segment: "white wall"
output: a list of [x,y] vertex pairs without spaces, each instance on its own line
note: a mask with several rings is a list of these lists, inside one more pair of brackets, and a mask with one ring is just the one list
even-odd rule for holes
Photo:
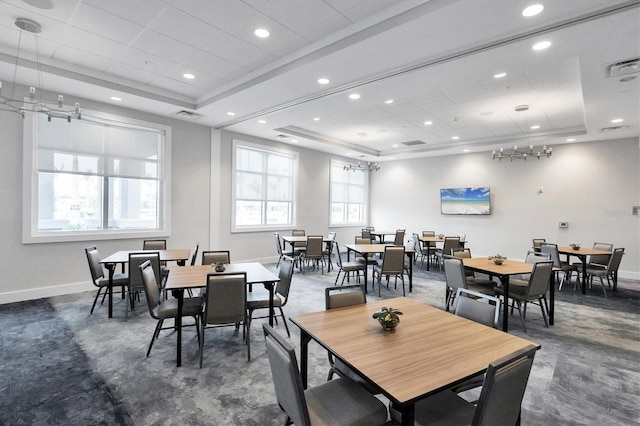
[[[406,228],[408,234],[429,230],[449,235],[466,234],[473,255],[492,255],[498,253],[516,259],[523,259],[534,238],[542,238],[563,245],[575,242],[590,246],[596,241],[613,243],[615,247],[624,247],[626,251],[620,269],[620,275],[629,278],[640,279],[640,216],[631,216],[632,206],[640,206],[640,148],[638,138],[594,143],[570,144],[554,147],[552,158],[506,161],[492,160],[489,153],[470,154],[383,163],[381,170],[372,175],[371,223],[379,229]],[[440,188],[472,187],[489,186],[491,190],[492,214],[488,216],[453,216],[440,214]],[[569,221],[568,229],[559,229],[559,221]]]
[[[23,160],[22,139],[22,118],[14,113],[0,110],[0,304],[92,289],[84,248],[94,243],[90,241],[80,242],[36,244],[22,244],[21,230],[22,226],[22,164]],[[133,118],[172,126],[172,232],[168,239],[169,246],[190,248],[198,241],[208,243],[209,229],[210,135],[211,129],[207,127],[83,100],[69,99],[70,103],[79,101],[84,108],[133,117]],[[120,249],[137,249],[142,247],[142,239],[100,241],[96,244],[101,255],[105,256]]]

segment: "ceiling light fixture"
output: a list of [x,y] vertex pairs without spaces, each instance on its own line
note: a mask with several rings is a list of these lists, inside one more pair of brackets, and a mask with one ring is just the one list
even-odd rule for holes
[[[550,157],[552,154],[552,147],[543,146],[541,150],[533,147],[533,145],[529,145],[529,149],[518,149],[518,146],[514,145],[512,151],[507,151],[502,148],[499,149],[499,151],[493,150],[491,158],[501,160],[507,157],[511,162],[515,158],[525,160],[530,157],[535,157],[539,160],[542,157]],[[517,112],[526,112],[530,109],[528,105],[517,105],[514,110]]]
[[388,99],[387,101],[386,99],[384,103],[386,104],[390,104],[394,102],[394,100],[392,99]]
[[313,121],[319,121],[320,119],[320,117],[317,117],[313,118]]
[[501,73],[498,73],[493,75],[493,77],[497,79],[505,77],[508,74],[504,72]]
[[425,121],[424,124],[425,126],[429,126],[433,124],[433,122],[431,121]]
[[547,48],[551,45],[551,42],[547,41],[544,41],[534,44],[532,47],[533,50],[543,50]]
[[570,138],[566,139],[566,142],[574,142],[577,140],[574,138]]
[[226,115],[230,116],[234,116],[237,115],[233,112],[229,111],[225,113],[227,114]]
[[535,130],[540,128],[540,125],[532,125],[530,128],[530,129]]
[[268,30],[261,28],[259,28],[254,31],[254,33],[255,35],[260,38],[265,38],[269,37],[270,33]]
[[183,76],[183,78],[188,79],[195,79],[195,75],[188,73],[184,73]]
[[377,171],[381,168],[380,167],[379,163],[375,163],[367,162],[365,165],[359,162],[356,164],[348,164],[343,166],[344,171],[363,171],[361,172],[370,171]]
[[36,57],[36,69],[38,76],[38,92],[42,93],[41,80],[40,48],[38,35],[42,30],[40,24],[32,20],[25,18],[17,18],[15,24],[20,30],[18,42],[18,47],[15,59],[14,78],[12,85],[12,91],[10,96],[4,96],[2,93],[2,82],[0,82],[0,110],[14,112],[20,115],[24,118],[26,112],[33,112],[47,114],[49,122],[53,118],[62,118],[70,122],[72,118],[81,119],[79,103],[75,103],[75,107],[70,110],[64,110],[64,99],[63,95],[58,95],[57,102],[38,98],[36,96],[36,87],[31,86],[29,89],[29,95],[28,99],[16,99],[14,94],[16,86],[16,75],[18,70],[18,66],[22,45],[22,37],[25,32],[33,34]]
[[459,140],[459,136],[452,136],[451,139],[454,140]]
[[611,123],[619,123],[625,121],[621,118],[615,118],[617,119],[613,119],[612,118]]
[[349,95],[349,98],[353,100],[355,100],[360,99],[360,95],[356,93],[353,93]]
[[330,80],[326,78],[321,78],[317,80],[318,84],[326,85],[326,84],[330,83]]
[[122,101],[122,98],[115,96],[111,96],[110,99],[114,101]]
[[267,121],[262,119],[257,121],[259,122],[257,123],[262,124],[266,124],[267,122]]
[[522,15],[526,17],[531,17],[541,13],[544,8],[544,6],[540,4],[535,4],[527,7],[522,11]]

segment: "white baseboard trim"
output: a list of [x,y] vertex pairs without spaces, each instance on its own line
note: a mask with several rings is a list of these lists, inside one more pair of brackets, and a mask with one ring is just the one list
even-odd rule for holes
[[75,283],[52,286],[23,290],[0,293],[0,305],[4,304],[24,301],[50,297],[83,292],[94,290],[98,291],[95,286],[89,282],[78,282],[80,283]]

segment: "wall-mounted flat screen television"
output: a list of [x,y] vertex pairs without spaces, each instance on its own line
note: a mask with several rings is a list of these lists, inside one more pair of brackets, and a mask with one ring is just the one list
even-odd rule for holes
[[467,188],[449,188],[441,189],[441,213],[449,215],[491,215],[490,187],[469,187]]

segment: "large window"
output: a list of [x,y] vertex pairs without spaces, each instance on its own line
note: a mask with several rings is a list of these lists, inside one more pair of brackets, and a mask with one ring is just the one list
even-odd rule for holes
[[120,117],[111,118],[83,115],[83,119],[68,121],[60,119],[48,120],[45,114],[31,114],[25,122],[25,188],[31,191],[25,198],[25,211],[31,214],[30,219],[25,218],[24,242],[37,242],[145,236],[167,234],[167,180],[165,151],[169,129],[164,126],[135,122]]
[[368,175],[366,171],[350,171],[344,169],[345,163],[334,160],[331,161],[331,226],[350,225],[365,225],[366,219],[367,181]]
[[244,142],[234,141],[233,177],[234,181],[233,212],[233,230],[238,231],[270,228],[280,228],[294,225],[296,206],[295,201],[297,174],[297,154],[289,152],[269,150]]

